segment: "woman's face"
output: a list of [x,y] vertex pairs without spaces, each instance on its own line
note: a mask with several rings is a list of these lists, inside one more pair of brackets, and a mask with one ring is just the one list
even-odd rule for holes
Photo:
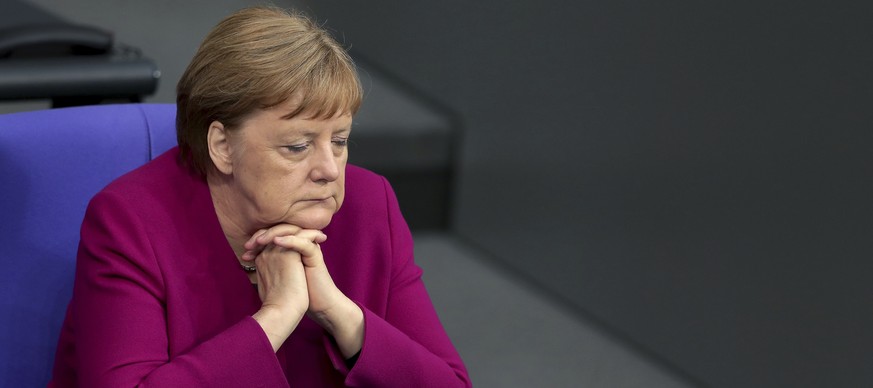
[[241,202],[230,206],[245,213],[244,226],[255,229],[286,223],[309,229],[324,229],[344,201],[344,176],[348,153],[347,146],[352,120],[350,115],[338,115],[328,119],[309,119],[298,117],[287,119],[281,117],[292,111],[296,102],[289,98],[287,102],[266,110],[258,110],[245,120],[240,129],[228,133],[227,140],[232,166],[231,189],[233,200]]

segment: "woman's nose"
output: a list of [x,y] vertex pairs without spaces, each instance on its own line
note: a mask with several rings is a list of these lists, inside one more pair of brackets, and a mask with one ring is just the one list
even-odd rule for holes
[[313,159],[311,161],[311,176],[314,181],[326,181],[330,182],[338,179],[339,175],[340,162],[332,149],[332,143],[328,142],[327,145],[320,145],[316,146],[315,152],[311,155]]

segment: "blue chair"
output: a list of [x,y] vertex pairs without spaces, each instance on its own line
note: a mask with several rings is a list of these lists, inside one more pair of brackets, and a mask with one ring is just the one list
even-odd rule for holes
[[91,197],[115,178],[149,161],[175,145],[175,106],[168,104],[126,104],[77,107],[0,115],[0,245],[4,274],[0,286],[0,387],[28,387],[45,386],[50,377],[60,328],[71,296],[80,226],[86,206]]

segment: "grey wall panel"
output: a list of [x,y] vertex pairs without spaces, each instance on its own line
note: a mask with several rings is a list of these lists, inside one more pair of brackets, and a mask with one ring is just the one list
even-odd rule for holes
[[503,262],[708,385],[720,387],[827,386],[873,386],[873,308],[873,238],[871,127],[873,120],[873,37],[871,5],[865,2],[766,1],[712,3],[682,2],[586,1],[393,2],[389,5],[332,1],[310,2],[312,9],[359,51],[457,110],[465,124],[456,216],[456,230]]

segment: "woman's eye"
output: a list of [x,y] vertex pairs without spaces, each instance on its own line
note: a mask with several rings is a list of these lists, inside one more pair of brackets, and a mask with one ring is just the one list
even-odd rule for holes
[[289,145],[285,147],[290,151],[294,153],[300,153],[304,152],[308,148],[308,144],[301,144],[297,145]]
[[348,139],[346,138],[337,138],[332,140],[333,144],[340,147],[344,147],[348,145]]

